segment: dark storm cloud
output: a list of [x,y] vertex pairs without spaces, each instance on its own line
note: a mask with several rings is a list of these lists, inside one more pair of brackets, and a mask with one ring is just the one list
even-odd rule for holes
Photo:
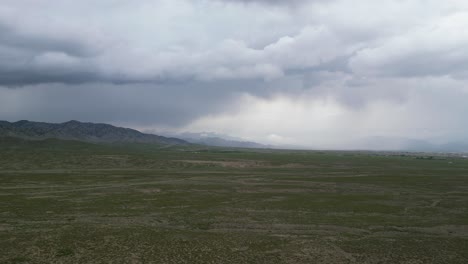
[[303,2],[307,2],[307,0],[291,0],[287,1],[279,0],[214,0],[216,1],[229,2],[248,3],[254,3],[271,4],[275,4],[275,5],[279,4],[283,5],[294,4]]
[[[141,83],[137,84],[122,84],[118,85],[105,83],[81,84],[76,85],[58,84],[45,84],[30,86],[25,86],[21,89],[0,90],[0,99],[4,108],[0,107],[2,119],[14,121],[25,119],[40,120],[54,122],[62,122],[72,119],[96,122],[126,123],[133,125],[141,125],[162,124],[172,126],[181,126],[192,120],[213,112],[219,113],[236,109],[235,100],[239,93],[256,91],[256,95],[266,95],[276,88],[267,86],[263,82],[243,81],[234,81],[232,82],[211,82],[207,83],[197,82],[186,82],[166,84]],[[16,110],[12,112],[6,111],[9,105]],[[20,97],[20,101],[14,100]]]
[[235,3],[252,4],[266,4],[270,5],[289,6],[297,6],[302,4],[321,3],[325,3],[334,1],[336,0],[211,0],[214,1]]
[[[370,0],[351,1],[299,0],[288,1],[270,0],[173,0],[141,1],[111,0],[94,1],[4,0],[0,4],[0,120],[32,119],[42,121],[65,121],[71,119],[88,121],[183,127],[201,118],[233,113],[254,103],[266,108],[271,101],[282,105],[289,98],[299,98],[304,108],[317,104],[325,109],[311,111],[319,116],[315,120],[324,120],[338,111],[360,112],[357,118],[353,113],[343,119],[357,122],[369,118],[369,127],[379,128],[375,113],[385,112],[383,104],[394,104],[406,107],[414,93],[422,93],[426,87],[451,90],[447,97],[464,93],[466,85],[459,79],[468,77],[468,30],[468,5],[462,2]],[[283,113],[295,120],[293,103],[287,103]],[[316,125],[304,114],[296,124]],[[264,119],[275,120],[266,111],[253,124]],[[235,128],[244,129],[242,121],[235,121]],[[261,131],[265,127],[259,126],[248,129]],[[250,96],[257,99],[239,101]],[[271,130],[279,125],[272,121]],[[414,105],[406,109],[422,108]]]
[[[291,74],[305,76],[305,82],[314,83],[307,73],[316,71],[349,72],[365,76],[442,76],[448,74],[455,76],[465,76],[468,63],[468,53],[465,48],[468,43],[468,35],[462,25],[466,20],[463,12],[433,15],[434,19],[420,27],[421,21],[403,16],[401,24],[388,19],[379,6],[368,1],[360,1],[353,13],[342,13],[349,8],[349,1],[335,1],[222,0],[228,2],[273,4],[279,6],[293,3],[305,5],[303,9],[293,11],[280,7],[268,12],[263,8],[248,5],[222,7],[204,2],[179,1],[176,10],[169,1],[160,0],[156,3],[143,1],[132,6],[124,1],[105,1],[96,6],[110,13],[88,8],[86,3],[80,4],[69,0],[60,5],[42,1],[7,1],[0,10],[0,85],[15,86],[44,83],[66,83],[71,84],[93,82],[123,83],[199,81],[238,80],[275,80]],[[198,11],[211,8],[226,14],[241,14],[249,12],[259,18],[250,20],[250,15],[236,19],[201,16]],[[403,6],[409,10],[419,8],[417,4],[386,1],[381,4],[391,14]],[[278,21],[289,26],[289,33],[281,34],[273,38],[265,32],[271,31],[270,25],[278,25]],[[258,48],[251,39],[261,38],[265,33],[271,41]],[[229,30],[237,30],[244,20],[254,23],[250,28],[229,34]],[[405,18],[416,25],[409,29],[403,28]],[[73,8],[86,13],[89,20],[75,12]],[[319,8],[309,7],[310,3],[325,4]],[[364,10],[367,14],[364,22],[355,17],[362,17]],[[364,23],[377,25],[372,28],[364,27]],[[213,27],[212,19],[219,26]],[[374,7],[375,13],[367,13]],[[172,31],[181,27],[182,31]],[[128,18],[120,17],[127,14]]]
[[20,87],[27,85],[33,84],[48,83],[64,83],[73,84],[88,83],[91,81],[100,79],[92,72],[79,72],[75,70],[72,72],[57,72],[57,70],[51,70],[48,72],[43,69],[37,70],[31,69],[29,70],[23,69],[16,71],[5,71],[0,73],[0,77],[1,81],[0,84],[11,88]]
[[92,82],[101,79],[98,75],[95,65],[92,62],[92,58],[98,54],[100,47],[92,45],[85,40],[81,38],[80,33],[74,32],[65,33],[60,31],[46,32],[40,28],[36,29],[32,28],[26,29],[0,19],[0,63],[0,85],[14,86],[19,86],[31,84],[59,82],[68,83],[79,83]]
[[0,20],[0,42],[2,46],[15,48],[16,49],[21,49],[25,51],[40,53],[41,52],[60,52],[77,57],[85,57],[96,53],[97,50],[91,46],[81,42],[80,37],[75,35],[73,31],[66,34],[62,32],[55,32],[55,34],[50,34],[44,35],[44,32],[22,32],[21,29],[10,24],[6,21]]
[[[36,23],[37,16],[33,13],[18,19],[23,6],[20,2],[11,3],[17,7],[7,16],[2,16],[0,8],[0,55],[3,59],[0,63],[0,85],[15,87],[29,84],[52,83],[65,83],[72,84],[90,82],[129,83],[152,82],[176,82],[190,80],[198,81],[276,79],[284,76],[285,72],[304,69],[326,63],[338,56],[342,56],[343,42],[329,28],[320,25],[302,26],[292,34],[278,37],[262,47],[255,48],[245,41],[242,36],[236,37],[223,34],[209,36],[213,39],[200,48],[196,38],[192,40],[194,45],[173,43],[161,46],[164,41],[152,35],[150,30],[147,35],[132,36],[142,29],[134,25],[123,32],[117,31],[112,21],[101,20],[100,16],[85,22],[82,17],[74,18],[78,23],[60,13],[54,14],[60,16],[61,20],[49,18],[47,8],[43,9],[43,18]],[[248,11],[254,7],[226,7],[221,10],[229,13],[231,8],[237,12]],[[163,24],[155,23],[156,34],[166,30]],[[288,15],[288,11],[277,11],[280,13],[267,19],[276,21],[276,16]],[[167,39],[179,38],[172,32],[166,32]],[[192,16],[197,14],[187,9],[187,16]],[[73,11],[66,9],[58,9],[58,11]]]

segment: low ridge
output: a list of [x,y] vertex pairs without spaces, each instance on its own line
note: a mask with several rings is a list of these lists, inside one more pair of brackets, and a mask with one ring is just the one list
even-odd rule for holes
[[182,139],[165,137],[151,134],[146,134],[133,129],[128,128],[116,127],[108,124],[98,123],[87,123],[74,120],[62,123],[55,123],[35,122],[24,120],[14,122],[0,121],[0,136],[7,137],[15,137],[35,140],[52,138],[68,140],[74,140],[99,143],[148,143],[172,145],[185,145],[190,144]]

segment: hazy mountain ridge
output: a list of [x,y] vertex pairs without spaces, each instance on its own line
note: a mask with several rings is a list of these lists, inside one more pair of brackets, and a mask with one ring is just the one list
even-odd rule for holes
[[275,146],[268,145],[262,144],[256,142],[244,140],[243,139],[221,134],[210,132],[203,132],[199,133],[189,132],[177,134],[174,136],[182,139],[191,143],[196,144],[211,146],[223,147],[246,148],[275,148]]
[[45,139],[52,138],[68,140],[74,140],[101,143],[151,143],[158,144],[179,145],[190,144],[187,142],[177,138],[172,138],[143,133],[133,129],[117,127],[108,124],[79,122],[74,120],[63,123],[55,123],[35,122],[24,120],[15,122],[0,121],[0,136],[9,137],[16,137],[28,139]]
[[377,150],[401,151],[418,152],[453,152],[464,153],[468,152],[468,143],[463,141],[454,141],[442,143],[437,144],[437,143],[419,139],[406,138],[400,137],[391,137],[375,136],[361,139],[356,142],[356,149]]
[[[72,140],[97,143],[142,143],[172,145],[180,145],[197,144],[209,146],[245,148],[279,148],[302,149],[322,149],[302,146],[278,146],[266,145],[220,134],[207,132],[197,133],[164,134],[164,136],[156,135],[149,133],[143,133],[134,129],[118,127],[109,124],[81,122],[73,120],[63,123],[57,123],[35,122],[24,120],[14,122],[0,121],[0,137],[12,137],[33,140],[53,139]],[[377,137],[369,137],[356,140],[355,145],[344,149],[368,150],[381,151],[379,150],[398,151],[423,152],[447,152],[468,153],[468,143],[463,141],[451,142],[437,144],[427,141],[407,138],[375,136]]]

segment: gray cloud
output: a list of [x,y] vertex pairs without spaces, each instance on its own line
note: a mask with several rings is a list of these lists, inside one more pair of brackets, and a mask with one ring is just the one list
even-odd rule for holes
[[[301,25],[287,35],[278,36],[258,47],[259,43],[254,40],[251,44],[242,36],[217,34],[210,36],[213,40],[206,45],[191,39],[195,43],[179,43],[179,37],[174,37],[173,32],[167,32],[164,24],[154,23],[154,33],[167,35],[167,44],[161,46],[162,41],[149,30],[147,36],[134,36],[129,32],[118,32],[111,21],[86,21],[83,25],[68,21],[67,13],[74,10],[58,9],[64,14],[53,14],[61,16],[59,21],[42,21],[38,23],[29,17],[29,13],[22,14],[22,4],[12,3],[13,9],[0,19],[0,29],[3,33],[0,38],[0,56],[7,58],[0,66],[0,74],[5,77],[0,79],[0,84],[13,86],[27,84],[60,82],[69,83],[96,82],[96,81],[117,83],[126,82],[176,81],[189,79],[207,81],[216,80],[255,79],[273,79],[281,77],[287,71],[316,66],[353,51],[329,28],[323,25]],[[187,10],[182,10],[183,15],[196,19],[200,16],[192,9],[219,9],[223,12],[242,12],[248,10],[253,13],[264,11],[264,8],[238,7],[221,7],[208,4],[191,6],[187,1]],[[282,16],[286,16],[288,24],[293,22],[288,11],[280,11],[258,24],[266,27],[270,21],[283,20]],[[148,3],[150,11],[159,6]],[[160,6],[171,5],[165,1],[160,1]],[[84,5],[69,3],[82,9]],[[139,30],[136,26],[127,30]],[[117,15],[124,10],[116,9]],[[139,11],[139,6],[135,5],[135,11]],[[44,17],[50,15],[44,11]],[[168,21],[161,21],[165,23],[173,23]],[[18,20],[20,14],[24,16]],[[224,18],[218,18],[223,22]]]
[[[103,122],[124,123],[134,126],[166,126],[182,128],[207,117],[236,115],[253,104],[260,104],[256,109],[271,102],[281,105],[284,100],[307,98],[311,103],[300,101],[305,109],[326,100],[324,108],[345,109],[351,113],[349,118],[373,120],[373,108],[386,114],[382,106],[415,110],[425,109],[415,97],[418,93],[428,102],[433,102],[431,95],[445,98],[446,111],[454,116],[447,126],[459,131],[463,129],[452,124],[463,119],[459,109],[449,105],[453,95],[463,99],[466,88],[462,80],[468,78],[468,30],[468,4],[458,1],[372,1],[368,0],[348,1],[202,0],[198,1],[176,0],[139,1],[113,0],[91,1],[4,0],[0,5],[0,119],[31,119],[49,121],[62,121],[73,119]],[[400,137],[409,134],[405,118],[401,118]],[[343,135],[343,127],[330,125],[338,135]],[[287,103],[285,111],[294,116],[294,107]],[[242,133],[243,122],[239,121],[237,131],[232,127],[233,133]],[[255,100],[241,101],[247,96],[254,96]],[[302,123],[309,123],[304,114]]]
[[[102,82],[119,83],[162,82],[188,80],[202,81],[248,79],[278,79],[290,73],[307,72],[319,69],[323,71],[337,71],[332,62],[345,58],[349,60],[349,66],[339,70],[350,70],[359,75],[416,76],[442,75],[465,76],[468,54],[464,48],[468,41],[465,25],[467,8],[464,4],[441,4],[431,0],[426,4],[434,9],[430,12],[423,12],[422,19],[414,19],[407,10],[418,12],[419,5],[417,1],[405,3],[388,1],[378,4],[368,1],[361,1],[355,4],[355,14],[342,13],[350,6],[347,1],[294,1],[305,5],[301,10],[292,11],[286,8],[269,8],[250,6],[219,6],[207,1],[179,1],[177,8],[168,1],[161,0],[154,3],[146,0],[132,6],[125,1],[105,1],[95,6],[102,9],[90,8],[87,2],[80,3],[68,1],[61,5],[40,1],[7,1],[0,10],[0,55],[3,59],[0,63],[0,84],[14,86],[27,84],[60,82],[67,83]],[[217,11],[221,14],[247,14],[242,19],[217,16],[207,17],[198,13],[205,10]],[[396,23],[392,13],[400,12],[404,6],[406,16]],[[269,26],[283,25],[277,32],[285,32],[278,35],[268,33]],[[230,0],[236,2],[280,3],[285,1],[264,1]],[[89,19],[85,21],[75,10],[88,13]],[[365,21],[359,17],[373,8],[373,12],[366,15]],[[238,30],[240,26],[248,26],[250,22],[251,26],[248,30]],[[249,19],[248,14],[255,14],[259,19]],[[389,12],[390,16],[383,12],[382,5]],[[154,11],[159,17],[152,20]],[[212,22],[225,24],[213,26]],[[126,13],[127,18],[118,18]],[[126,24],[122,21],[133,21]],[[111,13],[101,13],[105,10]]]
[[83,41],[80,37],[86,37],[75,34],[78,32],[71,32],[64,34],[64,32],[40,32],[24,29],[16,25],[12,25],[9,21],[0,21],[0,43],[4,46],[9,47],[13,47],[19,50],[34,52],[38,53],[43,52],[58,52],[70,55],[76,57],[85,57],[94,54],[96,51],[94,47]]
[[91,62],[93,57],[99,53],[100,46],[93,43],[89,43],[86,35],[81,32],[72,31],[72,28],[67,29],[69,32],[63,29],[55,31],[44,30],[40,27],[36,28],[30,25],[29,27],[16,23],[14,18],[9,19],[4,17],[0,19],[0,56],[2,59],[0,62],[0,85],[20,86],[28,84],[58,82],[69,83],[76,83],[91,82],[97,80],[98,76],[95,65]]
[[160,124],[170,126],[181,126],[194,119],[212,113],[222,113],[226,111],[234,111],[240,107],[235,104],[235,98],[246,92],[252,92],[260,96],[264,96],[281,88],[267,86],[263,82],[249,81],[233,81],[231,82],[211,82],[207,83],[197,82],[185,82],[165,84],[143,83],[122,84],[90,83],[73,85],[63,84],[51,84],[29,85],[25,86],[20,89],[10,89],[0,88],[0,105],[1,119],[14,120],[28,119],[55,122],[62,122],[72,119],[98,122],[125,123],[131,125],[141,125]]
[[[31,38],[27,47],[5,46],[0,52],[11,58],[1,66],[0,71],[5,77],[0,80],[0,84],[15,85],[54,82],[74,83],[104,81],[116,83],[123,82],[174,81],[191,79],[205,81],[217,80],[254,79],[275,79],[283,76],[285,71],[314,67],[324,64],[349,51],[345,48],[337,37],[325,27],[306,27],[294,36],[286,36],[260,49],[250,48],[244,41],[230,40],[224,40],[211,50],[193,51],[185,49],[155,51],[155,53],[135,51],[130,46],[110,47],[98,54],[90,56],[80,56],[81,51],[71,52],[74,46],[57,44],[44,49]],[[17,41],[10,38],[10,42]]]
[[326,0],[291,0],[287,1],[281,0],[212,0],[215,1],[225,2],[238,3],[250,4],[255,3],[263,4],[280,5],[297,5],[306,3],[319,2],[326,2]]
[[396,36],[389,37],[386,41],[374,46],[367,47],[357,52],[355,56],[350,60],[350,67],[358,74],[394,76],[438,76],[449,75],[456,76],[461,73],[466,73],[468,70],[468,52],[465,47],[468,45],[468,31],[465,26],[468,21],[468,11],[461,11],[445,16],[436,18],[425,25],[416,27]]

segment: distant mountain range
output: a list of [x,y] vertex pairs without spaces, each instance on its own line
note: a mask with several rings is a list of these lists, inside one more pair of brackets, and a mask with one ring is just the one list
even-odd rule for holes
[[142,133],[133,129],[117,127],[108,124],[92,123],[86,123],[73,120],[63,123],[53,123],[35,122],[23,120],[15,122],[0,121],[0,136],[5,137],[13,137],[36,140],[53,138],[67,140],[73,140],[100,143],[145,143],[169,145],[188,145],[188,142],[180,139]]
[[222,138],[219,134],[211,133],[188,133],[178,134],[177,137],[156,135],[149,133],[145,133],[132,129],[112,126],[108,124],[81,122],[73,120],[63,123],[55,123],[35,122],[24,120],[15,122],[0,121],[0,137],[12,137],[35,140],[48,139],[52,138],[66,140],[73,140],[98,143],[145,143],[169,145],[180,145],[197,144],[209,146],[249,148],[270,148],[270,146],[226,136]]
[[191,133],[185,132],[187,133],[183,133],[175,135],[177,137],[187,141],[191,143],[204,145],[211,146],[228,147],[245,148],[274,148],[274,146],[262,144],[250,141],[246,141],[242,139],[236,138],[230,136],[209,132],[195,133]]
[[[72,140],[97,143],[139,143],[169,145],[184,145],[197,144],[211,146],[245,148],[276,148],[309,149],[304,147],[296,146],[276,146],[266,145],[241,139],[215,133],[204,132],[202,133],[184,133],[167,136],[163,136],[145,133],[133,129],[117,127],[107,124],[81,122],[72,120],[64,123],[55,123],[35,122],[24,120],[15,122],[0,121],[0,137],[12,137],[33,140],[52,139]],[[468,143],[463,141],[440,144],[435,144],[428,141],[404,138],[392,137],[367,137],[354,142],[355,147],[349,147],[346,149],[365,150],[376,150],[423,152],[456,152],[468,153]]]
[[468,143],[463,141],[455,141],[437,144],[424,140],[415,139],[398,137],[386,137],[376,136],[374,137],[369,137],[361,139],[356,142],[356,149],[373,150],[405,151],[414,152],[443,152],[464,153],[468,152]]

